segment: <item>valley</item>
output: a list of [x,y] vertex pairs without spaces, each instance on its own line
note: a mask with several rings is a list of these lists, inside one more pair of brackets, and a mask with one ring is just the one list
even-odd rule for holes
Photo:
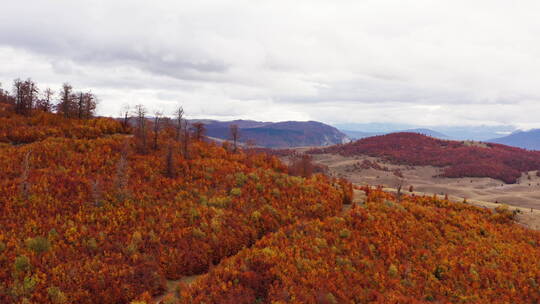
[[540,86],[538,2],[448,1],[90,1],[3,1],[0,26],[0,304],[540,304]]
[[[431,196],[447,197],[452,201],[459,202],[466,201],[474,205],[491,209],[504,205],[510,206],[512,210],[520,210],[516,218],[522,224],[532,229],[540,230],[540,170],[523,171],[512,184],[489,176],[505,176],[499,172],[493,172],[488,168],[484,171],[470,172],[464,171],[460,174],[487,175],[483,177],[445,177],[444,174],[451,166],[443,166],[400,164],[403,160],[413,163],[430,163],[423,160],[424,155],[434,155],[446,153],[443,149],[438,149],[436,144],[442,144],[442,147],[453,146],[457,149],[468,151],[467,157],[454,161],[459,167],[463,163],[474,164],[475,160],[471,156],[477,154],[479,167],[485,167],[485,157],[497,158],[497,149],[505,153],[507,148],[503,146],[490,146],[484,143],[471,141],[439,141],[429,137],[407,133],[397,133],[375,138],[369,138],[342,146],[335,146],[326,148],[312,147],[301,147],[293,149],[298,153],[308,153],[315,165],[324,168],[329,175],[346,179],[358,186],[370,185],[374,187],[381,186],[387,191],[395,193],[400,185],[402,193]],[[518,149],[509,151],[516,153],[516,158],[527,157],[527,153],[536,153]],[[411,149],[411,153],[403,159],[398,153],[405,149]],[[408,146],[409,140],[416,142],[416,148]],[[367,148],[354,153],[354,146]],[[497,162],[506,162],[492,160],[489,166],[497,166]],[[290,161],[286,154],[280,158],[286,162]],[[383,157],[368,156],[379,153]],[[437,163],[444,157],[438,157]],[[431,149],[428,154],[424,149]],[[388,141],[381,141],[384,137]],[[377,145],[370,145],[374,141]]]
[[[540,230],[540,177],[533,171],[523,175],[517,184],[506,184],[490,178],[456,178],[434,177],[440,173],[440,168],[429,166],[415,167],[391,164],[380,159],[367,156],[353,157],[345,157],[330,154],[314,155],[314,162],[328,167],[330,175],[345,178],[356,185],[381,185],[385,191],[396,193],[398,185],[402,184],[402,192],[407,194],[424,195],[431,196],[435,194],[443,198],[447,194],[451,201],[461,202],[465,199],[471,204],[492,209],[503,204],[509,205],[513,209],[519,209],[522,213],[518,215],[518,221],[532,229]],[[366,169],[359,169],[356,165],[365,160],[387,167],[389,171],[370,168]],[[397,169],[402,172],[403,178],[397,177],[392,171]],[[413,186],[413,192],[409,191],[409,186]]]
[[[314,155],[314,161],[328,167],[332,175],[345,178],[358,185],[382,185],[388,188],[397,188],[398,184],[403,184],[403,191],[407,191],[411,185],[416,192],[421,192],[440,195],[444,196],[446,194],[457,197],[498,203],[519,207],[540,209],[540,177],[536,176],[537,171],[531,171],[522,175],[516,184],[509,184],[490,178],[477,178],[473,177],[457,178],[437,177],[441,172],[441,168],[430,166],[408,166],[392,164],[378,158],[366,156],[350,157],[328,154]],[[370,161],[388,169],[388,171],[371,168],[367,169],[361,169],[358,164],[365,160]],[[403,173],[403,178],[397,176],[392,172],[396,169]]]

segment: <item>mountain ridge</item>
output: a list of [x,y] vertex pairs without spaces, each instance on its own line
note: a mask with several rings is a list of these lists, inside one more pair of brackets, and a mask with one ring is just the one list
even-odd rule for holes
[[250,141],[255,143],[255,145],[268,148],[285,148],[301,146],[326,146],[345,143],[349,141],[348,136],[335,127],[316,121],[293,121],[271,122],[262,122],[250,120],[218,121],[216,120],[191,120],[191,122],[206,122],[205,124],[207,135],[212,137],[226,140],[230,139],[230,125],[237,125],[240,132],[240,141],[244,143]]
[[498,143],[530,150],[540,150],[540,129],[533,129],[528,131],[517,131],[505,136],[489,140],[489,142]]

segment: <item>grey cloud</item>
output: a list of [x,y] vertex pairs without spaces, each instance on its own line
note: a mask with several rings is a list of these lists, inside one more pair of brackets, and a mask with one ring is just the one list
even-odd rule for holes
[[248,118],[258,116],[268,119],[315,119],[332,122],[366,119],[360,113],[370,113],[369,119],[415,123],[421,115],[422,122],[436,124],[445,121],[469,124],[484,123],[534,124],[533,113],[540,98],[540,88],[536,83],[540,76],[540,43],[537,38],[540,27],[535,14],[540,7],[536,1],[525,0],[515,7],[503,1],[472,1],[458,0],[444,3],[425,0],[414,0],[404,4],[400,0],[356,1],[223,1],[149,1],[61,0],[49,1],[29,0],[4,4],[0,27],[0,80],[5,86],[15,77],[33,77],[45,85],[58,86],[65,80],[81,87],[90,88],[104,96],[100,111],[113,114],[124,103],[143,103],[167,106],[167,101],[184,100],[194,115]]

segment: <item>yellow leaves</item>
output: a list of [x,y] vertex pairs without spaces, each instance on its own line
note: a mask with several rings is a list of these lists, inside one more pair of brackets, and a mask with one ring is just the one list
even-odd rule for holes
[[342,229],[339,233],[339,237],[342,238],[346,238],[350,237],[351,233],[351,231],[345,228],[346,229]]
[[53,304],[62,304],[67,303],[67,297],[58,287],[54,286],[47,288],[47,292],[50,299]]
[[398,268],[394,264],[390,264],[389,268],[388,269],[388,275],[393,278],[397,278],[399,274],[398,272]]
[[198,228],[193,228],[192,231],[192,235],[196,238],[202,239],[206,238],[206,233],[202,230]]
[[64,236],[68,242],[73,243],[75,243],[78,238],[78,232],[77,227],[73,227],[75,226],[69,228],[65,231]]

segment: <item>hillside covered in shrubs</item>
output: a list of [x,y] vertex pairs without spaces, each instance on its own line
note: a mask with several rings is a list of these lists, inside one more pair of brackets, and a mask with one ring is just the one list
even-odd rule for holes
[[203,129],[178,129],[169,120],[151,121],[139,116],[135,128],[125,129],[120,122],[105,118],[78,119],[32,109],[28,115],[16,114],[6,105],[0,112],[5,138],[0,146],[0,263],[0,303],[128,303],[143,294],[158,295],[164,291],[166,280],[205,272],[223,259],[254,243],[264,235],[301,220],[321,218],[338,214],[343,203],[351,200],[352,191],[350,184],[320,175],[311,175],[305,178],[288,175],[288,169],[275,157],[259,153],[235,152],[229,144],[218,145],[204,140]]
[[[311,155],[293,154],[287,166],[275,156],[252,149],[242,149],[229,142],[218,144],[206,139],[204,124],[187,124],[179,107],[174,120],[164,116],[146,117],[146,109],[140,106],[120,120],[41,109],[35,101],[17,111],[17,99],[0,91],[0,260],[0,303],[155,303],[155,297],[168,292],[162,303],[425,303],[537,303],[540,299],[540,234],[515,224],[512,212],[502,206],[494,212],[433,197],[395,196],[367,186],[362,188],[367,200],[349,209],[353,199],[353,187],[349,182],[324,175],[325,167],[313,165]],[[179,282],[171,294],[171,281],[203,273],[191,286]]]
[[512,222],[513,213],[502,206],[495,213],[462,203],[456,203],[434,197],[403,196],[399,202],[392,195],[365,186],[367,201],[342,214],[326,218],[303,221],[283,228],[265,237],[253,246],[226,260],[190,286],[179,285],[180,303],[420,303],[538,303],[540,299],[540,233],[528,230]]
[[442,140],[414,133],[394,133],[386,135],[370,137],[346,144],[311,150],[310,153],[334,153],[346,156],[351,156],[364,154],[374,157],[379,157],[394,163],[407,165],[444,167],[441,176],[454,178],[465,177],[489,177],[501,180],[507,183],[516,183],[523,172],[531,171],[540,169],[540,151],[527,151],[527,150],[491,143],[482,143]]

